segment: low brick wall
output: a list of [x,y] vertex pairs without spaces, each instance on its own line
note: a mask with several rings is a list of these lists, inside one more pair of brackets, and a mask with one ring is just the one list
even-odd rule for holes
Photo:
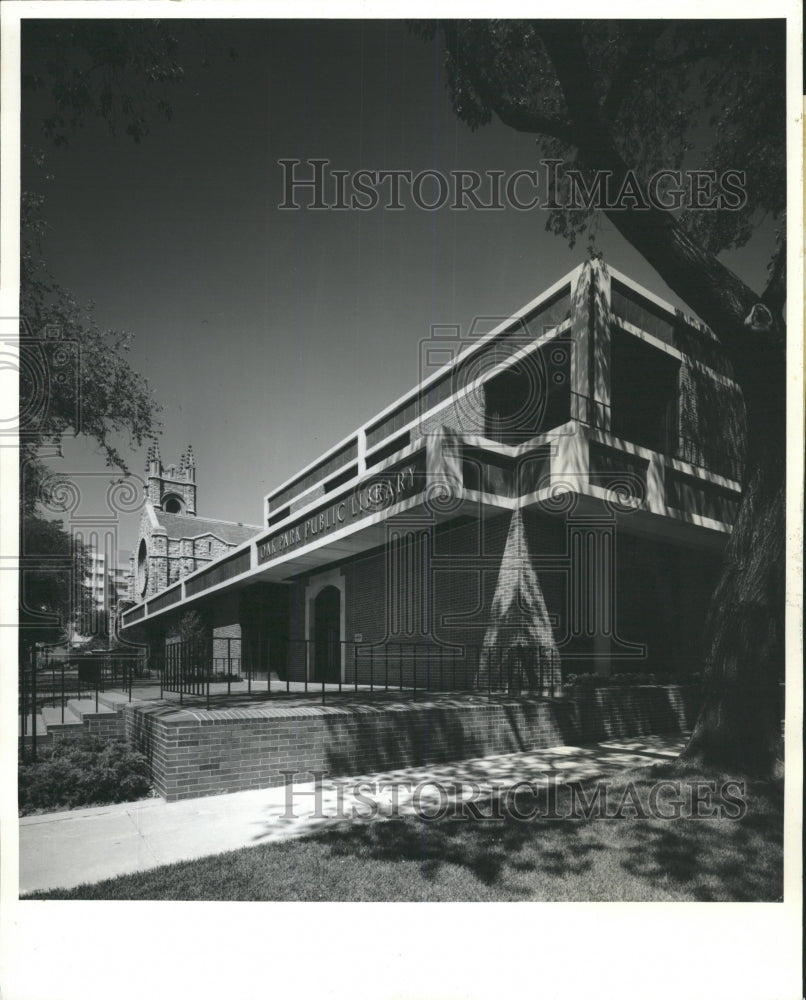
[[554,701],[532,699],[450,700],[292,707],[262,705],[206,711],[159,705],[126,705],[125,712],[126,735],[149,757],[156,791],[171,800],[284,784],[283,771],[307,772],[317,770],[340,776],[564,745],[574,745],[606,739],[679,731],[692,726],[698,701],[696,689],[672,686],[586,690]]
[[106,739],[122,737],[126,734],[124,714],[121,707],[112,714],[107,713],[99,714],[84,714],[82,719],[85,735]]

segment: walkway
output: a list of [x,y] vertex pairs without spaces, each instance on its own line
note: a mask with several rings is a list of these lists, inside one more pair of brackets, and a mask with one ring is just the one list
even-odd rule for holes
[[[522,781],[545,783],[548,775],[557,775],[564,781],[604,776],[629,767],[645,766],[678,756],[686,742],[684,734],[609,741],[580,747],[564,746],[447,764],[409,768],[346,779],[325,779],[321,786],[321,798],[317,801],[313,782],[293,786],[292,809],[287,813],[287,789],[276,788],[172,802],[154,798],[128,803],[25,817],[20,820],[20,893],[68,887],[262,843],[281,841],[360,820],[368,813],[367,797],[377,803],[378,818],[415,813],[415,806],[431,812],[440,802],[435,782],[456,792],[458,787],[488,789],[494,786],[510,786]],[[391,785],[397,786],[397,803],[394,807]]]

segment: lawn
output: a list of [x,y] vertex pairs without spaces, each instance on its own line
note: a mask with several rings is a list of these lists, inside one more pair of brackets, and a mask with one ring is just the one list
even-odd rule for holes
[[[353,825],[345,829],[324,832],[299,840],[249,848],[70,889],[36,894],[25,898],[62,899],[381,901],[773,901],[782,898],[782,846],[783,786],[746,780],[738,808],[736,785],[726,795],[705,793],[700,812],[715,813],[709,818],[693,817],[692,794],[698,782],[713,782],[720,789],[726,777],[677,770],[678,765],[667,763],[620,773],[608,786],[608,817],[518,820],[514,818],[425,821],[415,816]],[[525,795],[517,797],[519,811],[548,811],[545,796]],[[657,801],[659,809],[647,810],[651,788],[661,780],[680,782],[679,790],[669,785]],[[556,813],[568,818],[570,800],[561,785]],[[672,799],[683,802],[680,818],[660,818],[655,812],[671,813]],[[598,784],[594,779],[581,784],[589,802]],[[615,819],[612,804],[626,803]],[[647,817],[636,816],[635,801]]]

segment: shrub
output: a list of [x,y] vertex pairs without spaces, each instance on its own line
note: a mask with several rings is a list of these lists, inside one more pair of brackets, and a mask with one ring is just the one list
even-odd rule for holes
[[575,681],[575,686],[582,687],[601,687],[606,686],[609,679],[605,676],[593,673],[578,674]]
[[33,811],[130,801],[147,795],[151,787],[146,758],[124,739],[102,740],[95,737],[83,737],[76,740],[63,740],[46,750],[39,761],[32,763],[21,763],[18,768],[18,794],[20,814],[24,815]]
[[630,672],[632,673],[621,673],[610,675],[602,675],[591,673],[575,674],[571,673],[567,675],[564,687],[593,688],[612,686],[653,685],[657,683],[656,675],[652,673]]

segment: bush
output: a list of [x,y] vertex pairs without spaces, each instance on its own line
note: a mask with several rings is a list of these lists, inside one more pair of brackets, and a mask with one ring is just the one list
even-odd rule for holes
[[606,676],[593,673],[577,674],[575,681],[575,686],[588,688],[589,687],[602,687],[608,685],[608,679]]
[[652,685],[658,683],[655,673],[647,673],[633,672],[608,675],[601,675],[593,673],[575,674],[570,672],[566,678],[564,687],[593,688],[613,686]]
[[651,673],[644,674],[639,672],[632,673],[614,674],[609,679],[610,685],[644,685],[657,683],[656,676]]
[[84,737],[76,740],[62,740],[44,752],[40,760],[34,763],[21,763],[18,768],[18,797],[20,814],[24,815],[39,810],[47,810],[130,801],[147,795],[151,787],[146,757],[123,739],[103,740],[93,737]]

